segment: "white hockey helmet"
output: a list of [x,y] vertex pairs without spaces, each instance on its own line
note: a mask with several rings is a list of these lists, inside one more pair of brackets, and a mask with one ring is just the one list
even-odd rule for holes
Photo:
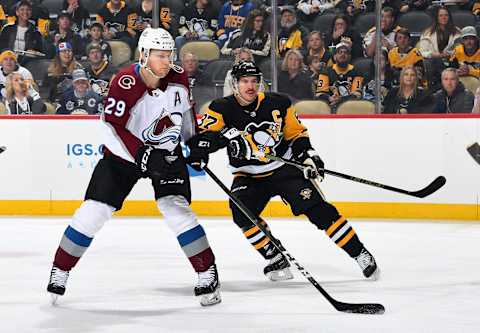
[[173,62],[175,55],[175,41],[167,30],[160,28],[155,28],[147,27],[142,33],[139,39],[138,48],[140,55],[144,54],[143,55],[143,62],[140,56],[140,65],[145,66],[147,62],[151,49],[158,50],[172,51],[171,59]]

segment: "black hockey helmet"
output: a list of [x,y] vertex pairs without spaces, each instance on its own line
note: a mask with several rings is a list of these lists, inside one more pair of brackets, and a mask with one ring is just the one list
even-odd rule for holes
[[258,77],[259,81],[261,81],[262,73],[258,66],[257,67],[253,61],[240,61],[239,63],[234,65],[232,69],[232,76],[238,81],[241,77],[250,76],[254,76]]

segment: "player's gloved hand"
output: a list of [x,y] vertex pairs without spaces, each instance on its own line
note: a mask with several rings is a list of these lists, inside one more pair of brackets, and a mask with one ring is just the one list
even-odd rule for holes
[[194,170],[199,171],[203,170],[204,167],[207,166],[209,159],[209,152],[212,147],[212,143],[211,139],[205,136],[197,136],[190,139],[187,143],[188,148],[189,146],[190,151],[190,155],[186,159],[186,163],[191,166]]
[[296,159],[303,164],[308,165],[303,170],[304,177],[307,179],[319,178],[320,181],[323,181],[324,177],[324,163],[315,150],[310,148],[302,152]]
[[246,139],[242,134],[240,134],[234,137],[235,138],[230,139],[229,144],[230,155],[235,158],[240,159],[250,160],[252,157],[252,150],[249,143]]
[[168,174],[172,168],[172,163],[168,163],[165,157],[170,154],[167,150],[161,149],[157,149],[152,146],[145,145],[138,149],[135,160],[141,172],[143,177],[151,177],[168,176]]

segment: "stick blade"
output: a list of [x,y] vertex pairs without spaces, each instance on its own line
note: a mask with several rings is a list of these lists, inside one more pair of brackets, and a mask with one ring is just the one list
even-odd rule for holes
[[344,303],[340,303],[335,306],[338,311],[349,313],[362,314],[376,315],[380,315],[385,313],[385,308],[382,304],[374,303],[356,304]]
[[6,147],[4,146],[0,146],[0,153],[3,153],[6,149]]
[[410,193],[414,196],[421,198],[423,198],[435,192],[446,184],[446,178],[443,176],[439,176],[426,187],[425,188],[415,192]]

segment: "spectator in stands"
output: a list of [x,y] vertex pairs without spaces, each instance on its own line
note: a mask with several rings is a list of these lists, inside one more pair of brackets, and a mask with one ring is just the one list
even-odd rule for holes
[[77,69],[73,71],[72,76],[73,88],[66,91],[62,94],[56,113],[57,114],[100,114],[103,110],[103,97],[92,90],[90,86],[89,81],[85,72],[83,69]]
[[348,44],[342,43],[336,46],[334,57],[335,64],[324,71],[320,73],[316,86],[315,97],[329,103],[332,108],[334,108],[344,101],[351,99],[360,99],[362,96],[363,82],[364,78],[362,73],[358,73],[354,66],[350,63],[351,59],[351,52]]
[[[396,46],[395,39],[396,32],[401,28],[395,25],[395,19],[394,12],[393,8],[389,7],[384,7],[382,10],[381,22],[382,34],[382,46],[390,50]],[[366,34],[363,41],[364,45],[364,52],[367,57],[373,57],[375,53],[376,44],[375,39],[375,34],[376,28],[372,27]]]
[[117,0],[110,0],[100,9],[97,15],[97,21],[103,24],[105,29],[103,36],[105,40],[120,40],[127,43],[130,47],[133,53],[136,47],[136,39],[137,35],[135,30],[137,15],[133,9],[126,5],[125,1]]
[[57,21],[57,29],[51,32],[48,39],[48,42],[50,50],[49,53],[51,59],[55,54],[56,50],[59,44],[63,42],[68,42],[73,48],[73,54],[76,59],[80,59],[85,56],[85,42],[79,34],[75,33],[72,29],[72,19],[71,14],[66,11],[62,11],[58,16]]
[[112,65],[108,59],[105,59],[101,45],[94,43],[87,45],[88,64],[86,70],[88,74],[91,88],[94,92],[100,95],[105,97],[108,91],[110,82],[111,80],[118,70],[119,69]]
[[29,83],[24,79],[22,73],[14,72],[7,77],[6,90],[6,106],[8,114],[40,114],[46,112],[46,106],[41,99],[39,94],[35,90],[29,89]]
[[278,34],[278,51],[281,57],[285,56],[286,52],[291,49],[305,49],[307,44],[308,31],[297,21],[296,13],[294,7],[286,6],[281,10],[280,25],[280,30]]
[[305,70],[305,66],[302,55],[299,50],[292,49],[287,51],[282,63],[278,78],[278,91],[289,95],[293,99],[299,100],[304,99],[312,99],[313,97],[312,84],[310,76]]
[[306,57],[306,61],[305,62],[307,67],[306,71],[309,77],[312,84],[311,90],[313,93],[316,89],[316,84],[318,80],[319,75],[326,67],[326,65],[318,55],[314,54],[315,55],[310,55]]
[[436,10],[434,16],[434,23],[421,34],[420,41],[420,52],[424,58],[443,59],[447,60],[453,52],[455,46],[455,42],[460,36],[460,30],[454,25],[451,13],[447,7],[443,6],[436,7]]
[[[393,72],[390,67],[388,60],[388,52],[386,48],[383,47],[380,60],[380,73],[381,93],[380,97],[382,102],[392,88],[393,82]],[[376,78],[375,74],[376,66],[373,60],[370,65],[369,72],[365,75],[362,93],[362,99],[371,101],[375,103],[376,95]]]
[[82,3],[81,0],[63,0],[63,10],[70,14],[71,20],[72,20],[71,29],[74,33],[80,35],[80,37],[85,38],[87,37],[89,28],[91,23],[90,14],[89,12]]
[[480,113],[480,87],[478,87],[475,92],[474,99],[474,105],[472,111],[472,113]]
[[[340,0],[337,5],[339,9],[347,15],[352,22],[354,22],[358,16],[366,13],[373,12],[375,8],[375,0]],[[382,7],[391,7],[390,1],[386,0],[382,0]]]
[[402,69],[408,66],[413,66],[417,69],[417,73],[420,75],[419,82],[423,81],[423,58],[419,50],[411,46],[411,36],[409,30],[404,28],[401,28],[396,32],[395,39],[397,46],[390,50],[388,54],[388,60],[391,70],[393,70],[394,85],[398,85],[399,81],[400,73]]
[[254,59],[257,65],[267,58],[270,53],[271,43],[271,36],[264,24],[264,13],[257,9],[255,9],[250,12],[241,29],[239,29],[232,33],[232,37],[225,43],[221,50],[222,55],[233,55],[238,52],[239,49],[243,47],[250,49],[254,57]]
[[[44,37],[48,37],[51,22],[50,19],[50,15],[49,11],[46,7],[41,4],[43,0],[26,0],[30,5],[32,10],[31,13],[30,21],[35,27]],[[8,9],[8,17],[7,19],[9,24],[14,24],[18,17],[17,11],[18,7],[22,1],[16,1],[18,0],[10,1],[1,1],[5,3]]]
[[332,21],[331,29],[325,38],[325,43],[326,47],[330,46],[333,50],[336,44],[337,45],[342,42],[350,45],[350,47],[352,54],[352,59],[363,57],[362,40],[360,34],[351,27],[350,19],[347,15],[343,14],[338,14]]
[[175,40],[177,50],[180,50],[185,43],[189,41],[202,40],[212,41],[217,30],[218,24],[218,15],[211,3],[211,0],[195,0],[191,5],[185,8],[180,15],[178,35]]
[[405,13],[411,11],[424,11],[430,5],[431,1],[429,0],[408,0],[406,1],[401,1],[399,7],[399,12],[401,13]]
[[[153,22],[152,14],[153,12],[153,0],[141,0],[139,4],[135,10],[137,16],[136,20],[135,29],[137,33],[137,39],[146,27],[152,26]],[[171,17],[170,8],[162,1],[159,2],[160,22],[160,27],[170,32],[172,36],[176,36],[176,26],[174,27]]]
[[472,11],[473,14],[476,15],[477,19],[480,18],[480,0],[476,0],[473,6]]
[[396,114],[424,113],[429,111],[429,108],[432,104],[432,100],[431,95],[426,94],[423,89],[419,85],[419,81],[417,72],[414,66],[408,65],[401,70],[399,81],[400,85],[391,89],[385,98],[384,103],[384,108],[383,113]]
[[77,62],[76,62],[73,56],[72,47],[67,41],[59,44],[56,55],[48,69],[47,75],[42,84],[48,89],[48,100],[52,102],[58,103],[61,95],[67,90],[71,88],[72,84],[71,76],[74,70],[83,67]]
[[188,76],[190,89],[193,89],[194,87],[199,85],[204,86],[211,85],[211,79],[204,71],[199,68],[199,64],[198,59],[196,55],[190,52],[185,52],[182,56],[181,61],[181,65],[184,69]]
[[333,0],[300,0],[297,5],[298,13],[298,17],[301,22],[306,25],[308,29],[313,30],[313,23],[316,17],[325,13],[329,12],[333,12],[337,1]]
[[6,23],[7,25],[7,12],[4,7],[3,4],[0,4],[0,30]]
[[217,38],[216,42],[220,48],[224,45],[231,36],[231,33],[235,30],[241,27],[248,14],[253,8],[253,4],[248,0],[228,0],[222,7],[218,16],[218,23]]
[[18,65],[17,60],[17,56],[13,51],[9,50],[4,50],[0,55],[0,84],[1,98],[4,99],[6,98],[6,83],[8,75],[14,72],[20,73],[29,87],[29,89],[33,89],[37,91],[39,90],[35,83],[32,75],[30,71],[24,67]]
[[16,11],[17,19],[16,23],[5,26],[0,33],[0,50],[10,49],[16,51],[25,51],[30,52],[29,56],[25,55],[20,56],[18,60],[22,65],[32,59],[30,55],[40,55],[43,51],[43,43],[42,36],[32,23],[29,21],[32,15],[32,7],[31,3],[25,0],[21,0],[16,7]]
[[[98,22],[94,22],[91,26],[90,31],[89,38],[87,46],[91,44],[96,44],[100,45],[104,56],[105,60],[111,61],[112,59],[112,51],[110,45],[103,39],[103,35],[104,27],[102,23]],[[88,52],[85,53],[88,55]]]
[[434,95],[435,106],[434,111],[436,113],[471,113],[473,108],[474,101],[474,97],[472,93],[466,89],[460,81],[456,69],[452,68],[447,68],[441,72],[441,81],[442,89],[436,92]]
[[[322,35],[319,31],[311,31],[308,36],[308,40],[305,54],[305,58],[316,56],[319,60],[319,70],[323,69],[328,66],[333,66],[333,61],[330,52],[325,46]],[[309,61],[307,59],[307,66]],[[315,59],[315,64],[317,61]]]
[[[247,48],[241,48],[237,54],[236,53],[234,63],[233,65],[237,64],[241,61],[254,61],[253,55],[251,50]],[[233,94],[233,78],[231,73],[231,69],[227,71],[224,83],[223,90],[223,95],[224,97]],[[267,86],[267,85],[263,79],[260,85],[260,90],[264,92]]]
[[454,48],[454,52],[450,60],[450,66],[457,69],[458,76],[473,76],[479,79],[480,75],[480,54],[479,41],[475,27],[471,26],[466,26],[461,31],[462,42]]

